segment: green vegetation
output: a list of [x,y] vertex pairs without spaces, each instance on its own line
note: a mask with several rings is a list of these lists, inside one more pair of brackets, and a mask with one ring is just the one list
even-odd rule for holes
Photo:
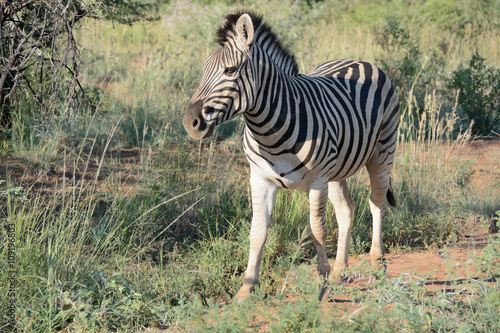
[[112,20],[120,23],[129,24],[142,20],[153,20],[152,12],[161,2],[145,3],[141,1],[105,0],[80,1],[76,0],[57,0],[51,1],[19,0],[17,1],[3,1],[0,5],[1,16],[0,21],[0,47],[1,51],[0,74],[0,126],[10,128],[15,117],[20,114],[19,101],[21,100],[28,105],[39,122],[50,122],[50,116],[68,113],[77,109],[82,100],[88,102],[81,84],[79,49],[73,32],[79,27],[80,21],[87,17]]
[[464,112],[470,119],[474,120],[473,127],[474,133],[479,133],[488,134],[492,131],[498,131],[500,124],[500,69],[491,68],[485,64],[485,59],[476,51],[468,63],[468,66],[460,66],[452,75],[449,86],[454,89],[458,89],[458,104],[462,107]]
[[[184,131],[180,120],[201,77],[204,60],[214,48],[214,31],[227,12],[241,5],[262,13],[296,55],[302,72],[308,72],[326,60],[344,58],[362,59],[376,63],[392,77],[400,94],[403,116],[393,181],[398,207],[388,211],[383,229],[386,250],[439,249],[453,244],[470,229],[500,224],[500,184],[492,182],[479,190],[472,182],[474,157],[466,158],[465,146],[477,134],[492,136],[499,132],[498,113],[500,11],[498,1],[354,1],[170,1],[149,17],[158,19],[125,24],[134,7],[121,14],[95,6],[97,20],[85,19],[74,35],[80,46],[80,81],[90,103],[72,104],[67,98],[67,85],[61,84],[48,112],[40,113],[36,97],[28,92],[9,102],[13,122],[0,130],[0,306],[0,331],[53,332],[117,331],[133,332],[167,328],[176,331],[461,331],[496,331],[500,329],[499,240],[494,234],[472,259],[478,270],[473,278],[456,276],[450,267],[448,282],[454,287],[427,294],[424,284],[430,282],[426,276],[387,278],[383,276],[363,289],[332,286],[335,296],[346,295],[355,305],[335,304],[326,307],[316,300],[321,282],[311,267],[315,267],[315,249],[307,231],[308,205],[306,193],[283,191],[279,194],[262,264],[260,285],[252,300],[239,306],[232,303],[246,265],[251,214],[248,173],[241,147],[242,120],[238,118],[220,126],[211,142],[192,142]],[[371,238],[366,172],[362,172],[348,181],[357,209],[350,254],[357,255],[367,252]],[[333,260],[337,235],[335,219],[329,218],[329,255]],[[353,276],[370,275],[370,269],[361,264],[350,269]],[[7,310],[14,303],[14,321]],[[107,1],[109,6],[130,1]],[[327,206],[327,215],[334,215],[332,205]],[[15,293],[9,295],[13,280]]]

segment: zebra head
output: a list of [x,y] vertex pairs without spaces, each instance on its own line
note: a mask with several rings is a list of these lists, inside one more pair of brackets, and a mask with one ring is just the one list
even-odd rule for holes
[[242,113],[250,109],[254,103],[253,98],[256,94],[255,90],[257,86],[253,78],[254,69],[250,60],[255,28],[251,16],[245,13],[233,14],[227,15],[217,33],[219,46],[205,61],[202,81],[192,98],[183,119],[183,124],[189,135],[195,139],[201,139],[209,137],[212,133],[215,126],[229,119],[235,115]]

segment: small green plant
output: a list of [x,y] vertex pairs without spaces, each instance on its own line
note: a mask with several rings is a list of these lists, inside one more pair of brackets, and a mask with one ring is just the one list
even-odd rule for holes
[[[491,235],[488,241],[488,245],[484,248],[482,253],[480,266],[479,268],[481,272],[486,274],[487,279],[493,279],[497,277],[500,273],[500,238],[496,235]],[[496,227],[500,229],[500,211],[497,211],[494,220],[496,223]]]
[[11,197],[16,198],[21,201],[26,201],[27,197],[23,187],[21,186],[14,186],[10,184],[6,183],[6,181],[4,180],[0,180],[0,199],[5,196],[6,197]]
[[500,133],[500,69],[491,67],[486,64],[486,59],[481,56],[477,49],[472,57],[466,65],[462,64],[453,72],[447,87],[458,91],[458,104],[461,110],[473,123],[472,127],[474,134],[479,134],[488,135],[492,132]]

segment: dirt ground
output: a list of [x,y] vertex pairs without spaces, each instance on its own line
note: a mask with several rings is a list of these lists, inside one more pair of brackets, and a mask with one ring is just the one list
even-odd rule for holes
[[500,186],[500,140],[475,140],[465,144],[457,149],[456,153],[458,161],[471,163],[474,172],[471,179],[474,186],[478,189],[484,188],[490,184],[495,183]]
[[[413,252],[390,253],[385,255],[386,274],[389,279],[405,276],[407,281],[416,280],[416,281],[426,279],[425,287],[428,293],[433,293],[440,290],[446,290],[449,292],[459,292],[459,286],[454,286],[451,280],[458,281],[462,281],[480,278],[477,267],[478,261],[477,257],[481,255],[483,249],[488,243],[488,237],[497,235],[491,235],[485,230],[479,228],[467,235],[452,247],[436,250],[432,250]],[[348,277],[345,283],[346,287],[352,287],[356,286],[362,288],[371,282],[374,277],[354,275]],[[349,259],[349,266],[354,267],[361,264],[364,260],[369,261],[369,258],[364,256]],[[346,297],[341,297],[334,295],[331,301],[347,301]]]
[[[21,186],[26,189],[31,193],[45,194],[49,195],[58,191],[62,188],[73,183],[86,185],[95,182],[97,188],[103,191],[120,191],[123,195],[130,191],[137,181],[137,175],[141,166],[141,161],[149,152],[142,152],[137,148],[131,149],[121,149],[111,150],[101,164],[101,156],[81,156],[80,162],[76,162],[77,158],[71,155],[66,157],[66,161],[58,160],[57,162],[44,166],[35,165],[24,161],[19,157],[0,156],[0,179],[6,180],[14,186]],[[115,183],[121,184],[119,189],[113,189],[109,188],[109,184],[108,177],[112,175]]]

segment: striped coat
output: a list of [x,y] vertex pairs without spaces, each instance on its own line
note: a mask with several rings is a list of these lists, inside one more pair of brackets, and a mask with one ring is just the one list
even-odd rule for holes
[[[258,282],[259,265],[277,192],[281,188],[306,190],[310,195],[310,230],[318,250],[318,269],[321,275],[338,280],[347,265],[350,236],[354,215],[354,204],[348,192],[345,180],[363,167],[367,167],[371,184],[370,206],[373,217],[372,264],[378,267],[383,254],[381,225],[387,203],[395,203],[390,187],[390,176],[396,145],[399,120],[399,105],[396,92],[387,76],[375,66],[366,62],[346,60],[328,62],[319,66],[310,75],[300,75],[293,55],[281,43],[269,26],[263,22],[261,17],[253,13],[238,12],[228,15],[217,32],[219,47],[207,58],[201,84],[191,100],[183,120],[185,128],[192,137],[198,139],[208,137],[217,125],[238,114],[243,114],[245,121],[243,148],[250,164],[253,214],[250,236],[250,255],[242,287],[236,297],[244,300]],[[326,229],[324,211],[328,198],[332,201],[339,226],[339,240],[333,274],[325,254]]]

